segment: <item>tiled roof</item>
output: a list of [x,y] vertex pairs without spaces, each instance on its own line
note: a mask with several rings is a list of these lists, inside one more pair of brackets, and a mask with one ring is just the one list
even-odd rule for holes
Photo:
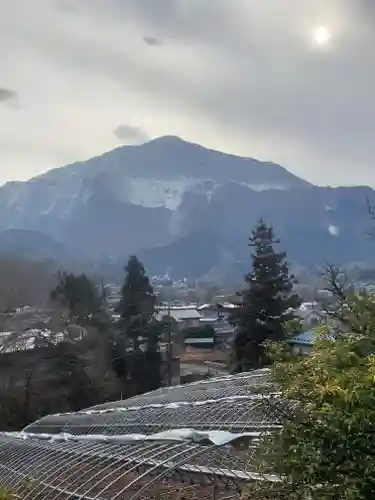
[[174,319],[177,321],[181,321],[185,320],[194,319],[201,320],[202,316],[196,309],[186,308],[176,309],[178,308],[171,308],[168,313],[168,310],[162,310],[158,311],[157,317],[160,318],[169,315]]
[[[313,329],[308,331],[299,334],[294,337],[290,341],[291,344],[296,344],[312,346],[315,340],[317,340],[317,335],[316,330]],[[331,335],[329,335],[328,337],[327,335],[327,340],[332,340],[335,338]]]
[[291,343],[295,344],[308,345],[312,345],[313,343],[316,339],[316,334],[315,330],[311,330],[309,331],[300,333],[294,337],[293,338],[290,342]]

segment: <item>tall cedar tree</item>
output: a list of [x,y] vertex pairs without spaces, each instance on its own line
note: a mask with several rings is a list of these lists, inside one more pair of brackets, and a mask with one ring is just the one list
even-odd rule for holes
[[245,276],[246,288],[238,294],[242,300],[232,315],[231,321],[237,331],[234,343],[234,371],[244,371],[265,366],[268,362],[265,350],[266,341],[278,342],[285,339],[285,323],[294,318],[294,310],[300,306],[301,300],[299,296],[293,293],[294,276],[290,274],[285,252],[275,252],[274,245],[280,242],[274,235],[273,227],[268,225],[261,219],[253,231],[249,241],[249,246],[253,248],[252,259],[252,271]]
[[162,361],[159,346],[160,337],[162,333],[162,324],[154,320],[156,301],[153,288],[143,266],[136,257],[132,256],[127,263],[125,280],[121,292],[121,299],[116,310],[120,317],[118,324],[119,332],[114,348],[114,352],[117,363],[114,368],[125,383],[130,382],[134,393],[142,393],[160,387],[161,383],[161,367]]
[[136,256],[131,256],[125,269],[126,274],[123,286],[121,292],[121,299],[115,311],[121,316],[118,325],[121,331],[127,338],[131,342],[132,350],[137,351],[147,340],[149,325],[155,314],[156,299],[153,288],[143,266]]

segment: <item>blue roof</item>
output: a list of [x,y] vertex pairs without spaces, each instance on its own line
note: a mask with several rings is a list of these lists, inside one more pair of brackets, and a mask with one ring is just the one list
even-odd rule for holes
[[297,335],[290,340],[290,343],[296,344],[307,345],[311,346],[316,339],[316,334],[315,330],[309,330],[311,331],[303,332]]
[[[317,339],[317,335],[316,330],[308,330],[310,331],[303,332],[297,335],[290,340],[289,343],[294,344],[305,345],[312,346],[313,344]],[[328,337],[327,335],[327,340],[332,340],[335,338],[331,335],[329,335]]]

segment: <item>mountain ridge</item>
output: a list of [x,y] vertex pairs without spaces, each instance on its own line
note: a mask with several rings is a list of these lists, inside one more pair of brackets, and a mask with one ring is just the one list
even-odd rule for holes
[[[291,182],[292,178],[299,185],[309,186],[313,184],[289,172],[286,168],[271,161],[264,161],[249,157],[240,156],[204,147],[198,144],[186,141],[176,136],[162,136],[140,145],[124,145],[86,160],[76,162],[63,166],[53,168],[26,181],[11,181],[1,186],[0,190],[10,184],[17,184],[64,175],[68,172],[74,175],[82,174],[89,170],[98,173],[104,169],[119,167],[119,161],[124,162],[128,169],[126,173],[134,175],[140,174],[138,164],[133,168],[130,162],[136,160],[143,162],[142,168],[146,170],[148,174],[157,172],[159,165],[155,163],[155,157],[165,162],[175,160],[177,154],[179,163],[170,165],[164,165],[165,175],[173,174],[198,175],[204,179],[204,167],[209,166],[203,161],[214,154],[214,170],[209,168],[209,174],[217,175],[223,171],[227,161],[236,161],[236,168],[243,167],[252,167],[254,172],[254,168],[258,168],[256,175],[262,167],[270,169],[274,175],[277,171]],[[187,168],[185,172],[178,171],[182,168]],[[184,157],[184,152],[188,152],[188,158]],[[225,180],[233,180],[229,175]],[[124,166],[121,162],[120,167]],[[218,172],[219,167],[222,171]],[[198,162],[195,161],[198,156]]]
[[[372,258],[366,244],[358,243],[368,227],[366,219],[366,198],[375,199],[375,193],[370,187],[319,187],[301,179],[275,163],[240,157],[208,149],[172,136],[167,136],[136,146],[123,146],[84,162],[78,162],[52,170],[24,182],[8,183],[0,188],[0,232],[16,229],[43,233],[54,241],[94,262],[107,260],[123,263],[131,252],[143,254],[151,272],[160,272],[171,261],[170,267],[175,274],[185,271],[201,273],[212,267],[241,262],[247,259],[246,239],[258,218],[262,217],[274,225],[292,259],[302,265],[311,266],[325,258],[344,262],[362,260],[367,261]],[[183,252],[184,244],[189,251]]]

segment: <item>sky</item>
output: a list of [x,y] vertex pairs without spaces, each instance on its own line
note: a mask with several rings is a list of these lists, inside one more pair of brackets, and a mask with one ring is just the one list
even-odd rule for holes
[[375,187],[375,0],[10,0],[0,0],[0,182],[27,179],[51,168],[86,159],[124,144],[138,144],[161,135],[175,135],[208,147],[240,155],[278,162],[297,175],[321,185],[369,184]]

